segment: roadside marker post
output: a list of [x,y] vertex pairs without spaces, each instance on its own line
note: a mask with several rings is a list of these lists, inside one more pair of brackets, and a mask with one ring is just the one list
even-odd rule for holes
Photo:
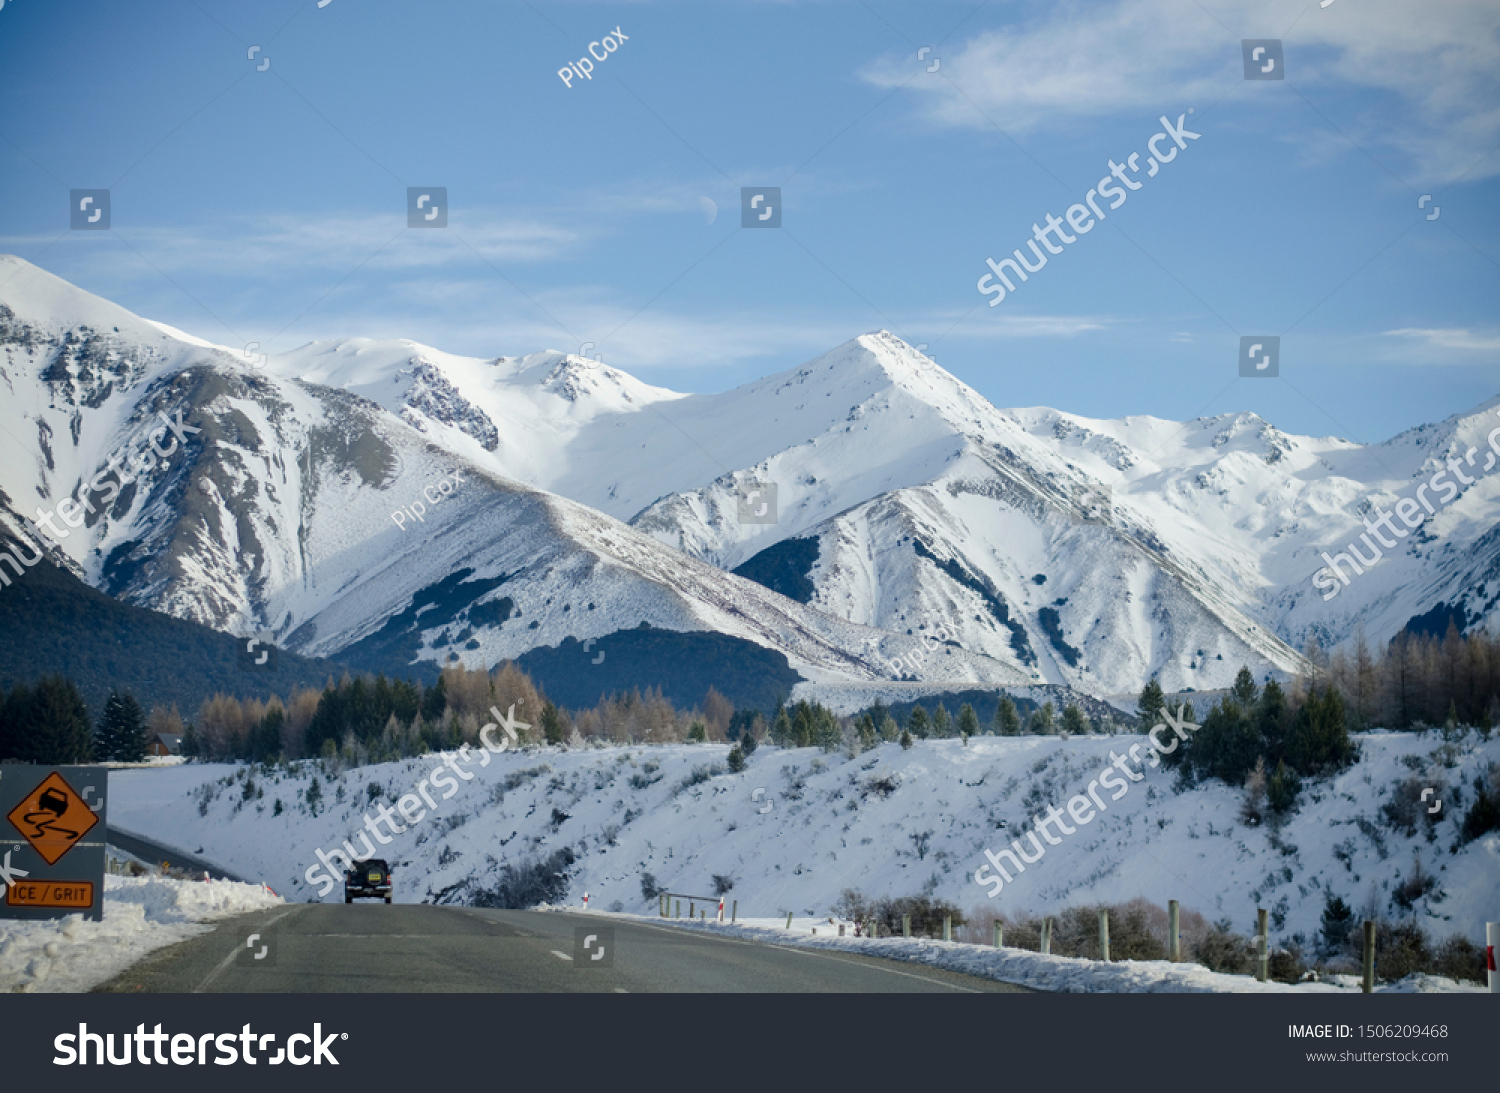
[[108,792],[107,769],[100,767],[6,764],[0,766],[0,882],[5,892],[0,902],[0,918],[49,919],[80,913],[86,918],[103,921],[106,814]]
[[1500,922],[1489,922],[1486,926],[1486,955],[1487,973],[1489,992],[1493,994],[1500,994],[1500,969],[1497,969],[1497,958],[1496,951],[1500,946]]

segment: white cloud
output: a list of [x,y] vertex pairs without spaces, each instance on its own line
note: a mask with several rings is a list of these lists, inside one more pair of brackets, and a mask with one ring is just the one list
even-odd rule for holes
[[1421,339],[1434,348],[1470,351],[1500,351],[1500,335],[1476,335],[1466,328],[1402,328],[1383,332],[1382,336],[1394,336]]
[[1153,114],[1206,106],[1234,90],[1243,76],[1238,38],[1283,38],[1289,79],[1314,102],[1329,102],[1328,90],[1376,92],[1352,118],[1346,105],[1335,120],[1360,145],[1394,147],[1410,158],[1408,170],[1426,183],[1451,180],[1471,169],[1470,180],[1500,173],[1500,154],[1474,165],[1500,141],[1500,7],[1491,0],[1447,0],[1443,3],[1415,5],[1406,0],[1364,0],[1321,8],[1309,0],[1210,0],[1203,4],[1173,0],[1111,0],[1090,6],[1071,3],[1035,8],[1036,14],[940,48],[941,71],[912,80],[914,57],[886,58],[867,67],[863,78],[880,87],[908,86],[926,98],[925,109],[934,122],[949,126],[986,127],[992,121],[1013,134],[1060,127],[1075,119],[1141,111]]

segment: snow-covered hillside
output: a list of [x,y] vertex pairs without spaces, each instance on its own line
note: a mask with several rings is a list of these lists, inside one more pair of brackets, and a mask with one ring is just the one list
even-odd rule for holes
[[[731,876],[742,916],[827,915],[844,888],[874,896],[931,893],[965,908],[1046,912],[1095,901],[1169,900],[1248,932],[1257,907],[1270,908],[1275,938],[1315,937],[1327,892],[1394,917],[1393,893],[1420,860],[1437,887],[1414,905],[1418,918],[1438,937],[1457,931],[1478,939],[1500,893],[1500,834],[1491,834],[1452,852],[1476,772],[1500,760],[1500,739],[1376,732],[1358,736],[1361,760],[1330,781],[1307,784],[1295,816],[1277,833],[1239,821],[1240,792],[1216,783],[1177,793],[1165,769],[1149,770],[1124,795],[1047,852],[990,899],[974,874],[1034,816],[1066,803],[1140,736],[996,737],[919,742],[908,751],[889,743],[856,757],[762,746],[741,774],[726,773],[722,745],[546,749],[500,753],[483,766],[454,752],[329,775],[316,762],[275,770],[196,765],[111,775],[111,823],[266,880],[290,900],[319,899],[318,851],[335,852],[346,838],[361,852],[362,816],[375,820],[400,901],[466,901],[495,886],[502,868],[571,848],[578,858],[568,872],[568,899],[644,913],[656,905],[641,894],[644,872],[673,892],[711,893],[714,875]],[[1428,839],[1420,822],[1411,837],[1394,830],[1381,807],[1411,777],[1437,789],[1442,806]],[[409,825],[379,826],[406,794]],[[317,816],[306,802],[316,776]]]
[[[1323,550],[1341,551],[1368,516],[1417,490],[1452,457],[1489,452],[1499,401],[1375,446],[1286,435],[1250,413],[1178,423],[1147,417],[1092,421],[1050,409],[1000,410],[889,332],[863,334],[809,363],[724,393],[684,395],[648,386],[599,361],[549,350],[482,361],[395,339],[314,343],[275,357],[215,345],[127,313],[16,258],[0,256],[1,517],[9,528],[72,497],[94,511],[55,515],[62,555],[92,585],[132,603],[242,634],[266,629],[293,651],[330,657],[375,644],[395,663],[482,663],[638,627],[718,631],[776,651],[820,686],[914,679],[933,683],[1066,684],[1095,694],[1133,694],[1154,674],[1168,690],[1225,687],[1242,663],[1260,676],[1299,668],[1296,649],[1309,634],[1337,643],[1360,621],[1376,641],[1432,609],[1462,609],[1472,626],[1500,620],[1500,473],[1474,473],[1408,540],[1328,602],[1312,582]],[[741,521],[742,495],[775,486],[775,522]],[[142,449],[168,420],[187,424],[180,443],[158,459]]]

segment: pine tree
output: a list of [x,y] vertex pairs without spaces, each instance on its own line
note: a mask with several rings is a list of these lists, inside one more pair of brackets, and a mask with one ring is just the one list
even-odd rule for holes
[[782,747],[788,747],[795,746],[790,720],[784,705],[779,704],[774,719],[770,735],[774,743]]
[[1300,789],[1300,781],[1294,771],[1288,769],[1284,761],[1278,761],[1276,768],[1267,785],[1266,800],[1271,813],[1278,818],[1286,816],[1295,806],[1297,796]]
[[1089,723],[1077,705],[1070,703],[1064,709],[1062,717],[1062,730],[1071,735],[1082,735],[1089,733]]
[[545,742],[550,745],[561,745],[563,738],[563,720],[557,708],[552,701],[548,700],[543,703],[540,724]]
[[893,716],[888,711],[879,724],[880,740],[888,742],[894,742],[898,740],[901,731]]
[[738,773],[744,771],[746,767],[746,760],[739,744],[736,744],[730,749],[727,760],[728,770],[733,773]]
[[758,746],[752,727],[748,725],[743,728],[737,744],[741,749],[743,756],[747,759],[752,755]]
[[914,737],[918,739],[926,739],[930,734],[931,730],[929,717],[924,707],[917,703],[912,709],[907,719],[906,730]]
[[1141,731],[1148,732],[1155,726],[1164,722],[1165,700],[1163,690],[1154,676],[1141,691],[1138,701],[1137,714],[1141,722]]
[[690,742],[706,742],[707,737],[706,730],[706,726],[700,721],[696,721],[691,724],[687,737]]
[[196,758],[201,754],[202,748],[201,741],[193,723],[189,722],[185,728],[181,744],[181,754],[187,758]]
[[1002,693],[994,717],[993,721],[997,734],[1004,736],[1015,736],[1021,733],[1021,721],[1015,704],[1008,693]]
[[94,734],[94,754],[99,761],[111,761],[116,759],[120,729],[120,723],[123,719],[123,703],[117,691],[112,690],[107,700]]
[[27,762],[47,765],[89,762],[93,757],[93,736],[85,704],[72,682],[61,676],[44,677],[32,692],[24,718],[24,757]]
[[251,757],[258,762],[271,762],[282,752],[282,734],[285,721],[284,709],[278,704],[270,707],[252,733],[251,745]]
[[953,736],[953,725],[951,716],[943,703],[939,701],[934,712],[932,720],[932,735],[938,739],[945,739]]
[[980,730],[978,717],[971,704],[965,702],[959,712],[957,723],[959,735],[966,740],[972,736],[978,735]]
[[1056,733],[1055,720],[1055,711],[1052,703],[1048,701],[1032,713],[1028,726],[1028,731],[1033,735],[1052,735]]
[[1325,899],[1325,907],[1321,916],[1320,939],[1320,951],[1325,958],[1337,955],[1343,951],[1349,939],[1351,930],[1354,924],[1354,912],[1341,898],[1329,892]]
[[1231,687],[1231,694],[1243,709],[1248,710],[1255,705],[1257,697],[1257,688],[1252,675],[1247,666],[1242,666],[1238,672]]
[[908,730],[903,729],[899,741],[901,747],[904,750],[910,749],[913,745],[912,736]]

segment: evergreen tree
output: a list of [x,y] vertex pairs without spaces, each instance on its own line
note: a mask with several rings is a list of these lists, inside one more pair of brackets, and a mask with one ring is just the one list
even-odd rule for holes
[[257,727],[253,730],[250,744],[252,760],[263,762],[271,762],[283,752],[282,737],[285,720],[284,709],[279,705],[273,705],[268,709]]
[[86,707],[76,688],[71,681],[61,676],[50,676],[42,679],[31,693],[22,724],[24,734],[21,758],[30,763],[56,765],[90,762],[93,757],[93,736]]
[[773,742],[782,747],[792,747],[794,743],[790,719],[784,706],[779,705],[770,732]]
[[730,750],[728,756],[727,763],[729,771],[733,773],[738,773],[744,771],[746,767],[746,762],[744,754],[740,748],[739,744],[735,744]]
[[1277,763],[1284,757],[1286,736],[1287,706],[1285,695],[1279,683],[1269,679],[1262,690],[1256,706],[1255,719],[1263,752],[1270,763]]
[[906,729],[912,736],[918,739],[925,739],[931,734],[931,727],[929,717],[925,709],[919,704],[914,705],[907,718]]
[[1267,803],[1273,815],[1279,818],[1288,814],[1295,806],[1297,795],[1300,789],[1300,781],[1294,771],[1288,769],[1284,761],[1278,762],[1267,788]]
[[116,690],[111,690],[98,724],[95,730],[93,745],[95,757],[100,761],[111,761],[116,759],[117,745],[123,719],[123,702]]
[[446,711],[447,704],[446,685],[445,677],[441,673],[436,683],[422,694],[420,711],[423,721],[430,723],[440,723]]
[[1342,698],[1336,689],[1325,687],[1322,691],[1312,690],[1297,714],[1288,733],[1286,752],[1292,769],[1302,775],[1314,775],[1340,769],[1354,759],[1354,746],[1348,736]]
[[867,750],[874,747],[878,741],[876,725],[870,712],[866,711],[857,721],[857,732],[862,750]]
[[30,705],[30,689],[21,683],[6,695],[0,707],[0,761],[25,761],[26,745],[25,723]]
[[971,704],[965,702],[960,709],[957,721],[957,728],[960,736],[966,740],[970,737],[979,734],[980,728],[977,715]]
[[1354,923],[1354,913],[1347,903],[1330,891],[1325,898],[1325,907],[1321,916],[1320,937],[1320,951],[1325,958],[1339,954],[1343,951],[1349,939]]
[[1069,703],[1064,709],[1062,717],[1062,730],[1071,735],[1082,735],[1089,733],[1089,725],[1087,720],[1076,704]]
[[901,731],[893,716],[888,711],[878,725],[881,741],[893,742],[897,741]]
[[934,712],[932,720],[932,734],[935,738],[942,739],[948,738],[954,735],[952,719],[944,704],[939,701]]
[[1052,735],[1056,733],[1055,718],[1055,711],[1052,703],[1048,701],[1032,713],[1028,726],[1029,733],[1036,735]]
[[540,724],[546,744],[560,746],[563,740],[564,732],[563,720],[557,708],[551,700],[546,700],[543,705]]
[[1154,676],[1141,691],[1138,701],[1137,714],[1141,722],[1141,731],[1148,732],[1156,725],[1164,722],[1165,700],[1163,690]]
[[201,754],[202,748],[201,741],[193,724],[189,722],[185,728],[181,744],[181,754],[187,758],[196,758]]
[[796,747],[808,747],[813,745],[817,734],[817,729],[811,708],[806,700],[801,700],[796,704],[792,721],[794,743]]
[[690,727],[687,737],[688,741],[701,743],[706,742],[707,738],[706,726],[700,721],[694,721]]
[[994,727],[998,734],[1004,736],[1015,736],[1021,733],[1021,721],[1015,704],[1008,693],[1002,693],[993,720]]
[[910,749],[913,745],[913,741],[909,730],[903,729],[899,740],[900,747],[904,750]]
[[741,748],[743,756],[747,759],[752,755],[758,746],[753,730],[753,722],[744,726],[737,744]]
[[1254,707],[1257,699],[1257,688],[1252,675],[1247,666],[1242,666],[1238,672],[1229,692],[1243,709],[1248,710]]

